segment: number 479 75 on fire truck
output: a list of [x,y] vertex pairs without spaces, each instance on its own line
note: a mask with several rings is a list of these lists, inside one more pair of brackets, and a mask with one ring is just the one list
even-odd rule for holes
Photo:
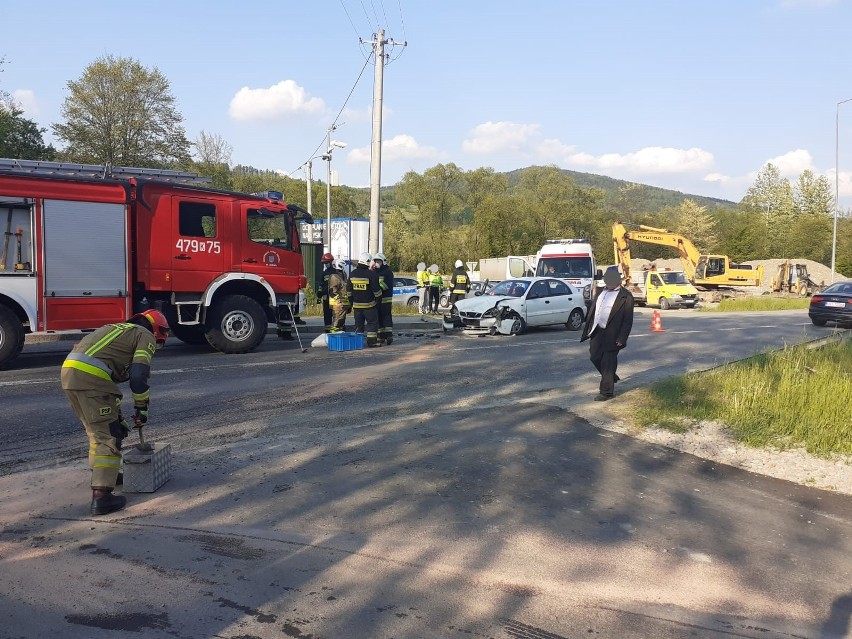
[[9,365],[22,351],[27,333],[93,330],[106,323],[122,321],[145,308],[160,308],[168,319],[174,336],[189,344],[207,343],[224,353],[245,353],[257,347],[265,337],[269,323],[276,323],[280,337],[289,337],[295,315],[303,310],[306,281],[299,241],[298,220],[313,222],[305,209],[284,203],[280,193],[248,194],[214,190],[200,185],[204,178],[183,172],[0,159],[0,238],[0,367]]

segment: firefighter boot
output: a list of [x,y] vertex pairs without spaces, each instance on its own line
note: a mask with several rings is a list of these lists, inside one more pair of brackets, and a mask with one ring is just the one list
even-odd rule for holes
[[102,515],[117,511],[123,508],[127,502],[125,496],[117,496],[112,494],[113,488],[93,488],[92,492],[91,515]]

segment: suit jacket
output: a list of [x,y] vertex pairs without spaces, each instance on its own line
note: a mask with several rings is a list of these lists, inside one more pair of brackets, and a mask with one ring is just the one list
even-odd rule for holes
[[600,297],[600,292],[595,298],[588,313],[580,341],[584,341],[590,338],[594,333],[597,337],[597,331],[604,330],[601,336],[603,340],[602,345],[604,350],[617,350],[616,342],[626,345],[628,337],[632,328],[634,312],[634,299],[631,293],[624,287],[620,287],[605,328],[595,327],[595,316]]

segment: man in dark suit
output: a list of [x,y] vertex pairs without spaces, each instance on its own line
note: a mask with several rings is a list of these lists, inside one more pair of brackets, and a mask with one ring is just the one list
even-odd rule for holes
[[614,396],[614,383],[620,380],[616,373],[618,352],[625,347],[632,327],[634,300],[632,294],[621,285],[621,277],[616,267],[609,267],[604,275],[605,288],[599,291],[590,308],[581,338],[581,342],[590,339],[590,359],[601,375],[599,394],[594,397],[595,401],[606,401]]

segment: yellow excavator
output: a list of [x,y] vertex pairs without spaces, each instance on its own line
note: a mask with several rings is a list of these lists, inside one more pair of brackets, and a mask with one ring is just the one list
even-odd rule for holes
[[620,222],[615,222],[612,227],[612,236],[616,260],[627,271],[622,274],[629,281],[630,242],[634,241],[669,246],[676,249],[686,276],[693,285],[708,288],[735,286],[761,286],[763,274],[763,266],[754,268],[749,265],[733,264],[726,255],[702,255],[689,239],[679,234],[667,230],[641,225],[629,230]]

